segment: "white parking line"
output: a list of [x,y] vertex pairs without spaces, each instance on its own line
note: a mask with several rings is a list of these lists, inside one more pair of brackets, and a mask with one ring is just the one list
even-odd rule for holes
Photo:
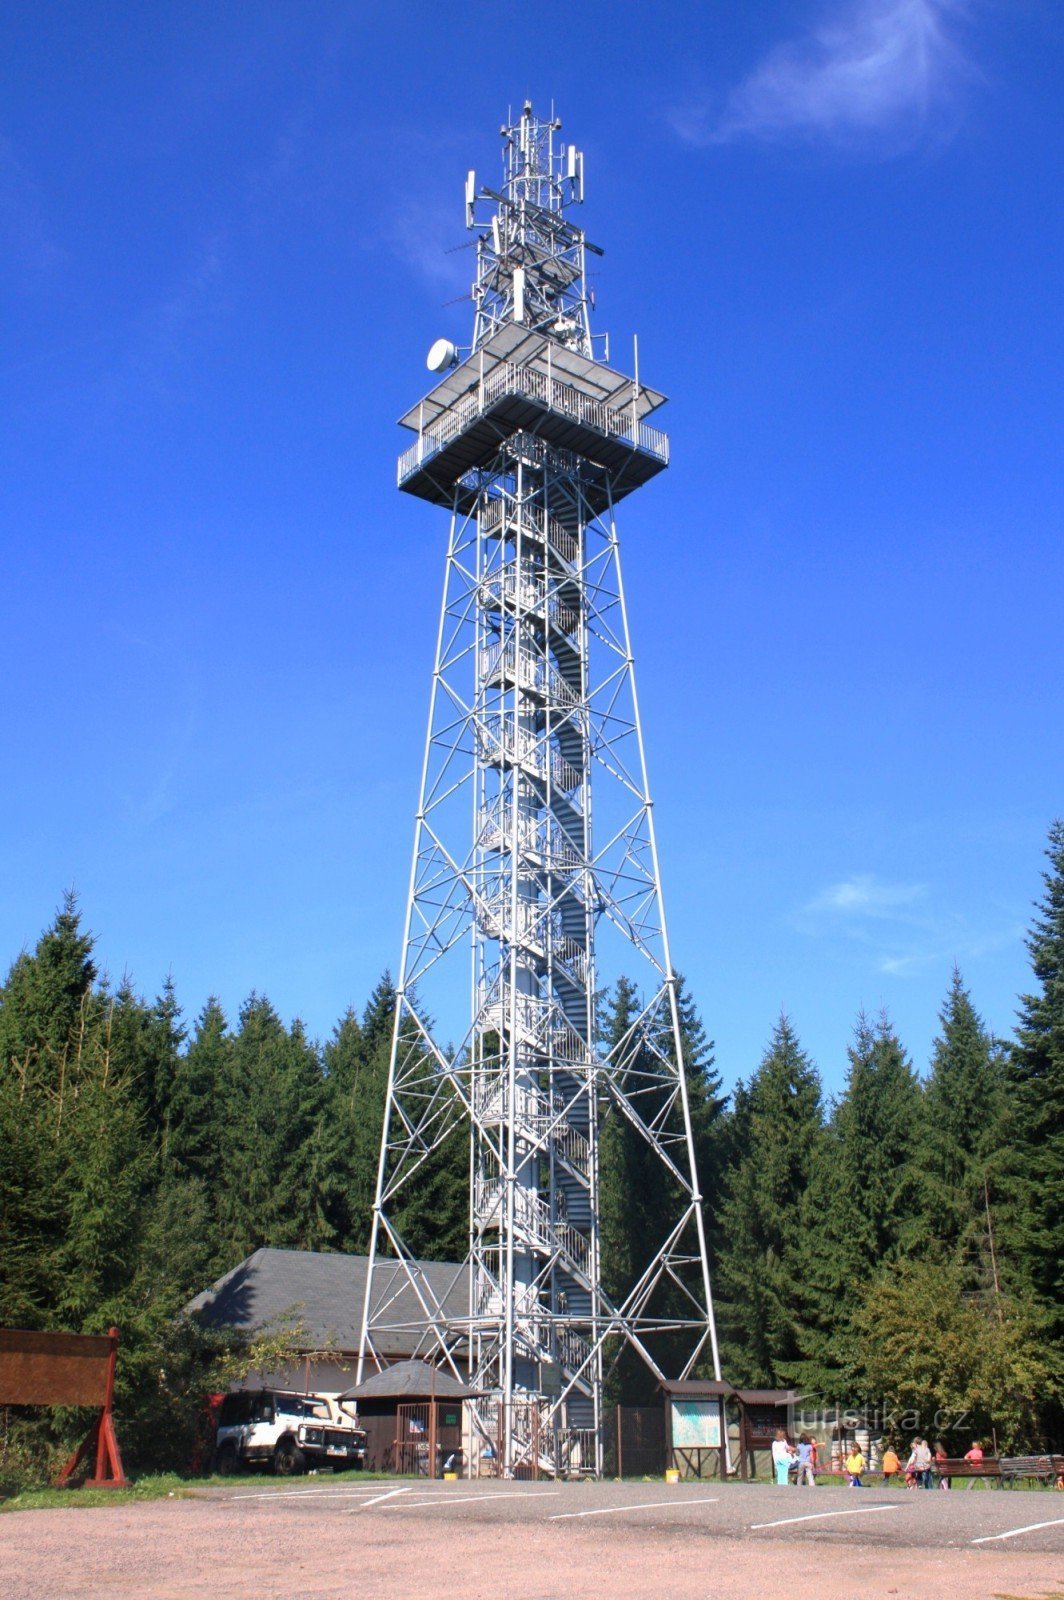
[[893,1504],[865,1506],[779,1519],[765,1523],[751,1525],[751,1531],[804,1522],[842,1516],[865,1514],[876,1512],[898,1510],[900,1506]]
[[447,1508],[453,1505],[477,1501],[483,1503],[489,1503],[521,1497],[543,1497],[560,1493],[561,1490],[544,1489],[532,1491],[508,1491],[486,1492],[464,1496],[452,1497],[444,1491],[430,1498],[415,1502],[406,1501],[401,1504],[388,1506],[387,1511],[404,1510],[427,1506]]
[[1025,1533],[1064,1524],[1064,1518],[1059,1518],[1011,1529],[1002,1533],[980,1537],[972,1540],[972,1544],[978,1544],[1000,1540],[1010,1539]]
[[351,1515],[356,1511],[361,1511],[395,1497],[413,1492],[412,1487],[394,1489],[364,1502],[362,1506],[352,1509]]
[[374,1491],[368,1486],[364,1488],[334,1489],[305,1489],[293,1491],[271,1491],[236,1494],[225,1498],[232,1500],[280,1499],[284,1498],[305,1497],[323,1498],[328,1497],[357,1497],[370,1494]]
[[647,1509],[659,1509],[674,1510],[680,1507],[716,1503],[719,1497],[699,1497],[681,1500],[660,1499],[654,1502],[591,1509],[577,1512],[557,1514],[547,1520],[563,1520],[608,1514],[621,1514],[625,1512]]

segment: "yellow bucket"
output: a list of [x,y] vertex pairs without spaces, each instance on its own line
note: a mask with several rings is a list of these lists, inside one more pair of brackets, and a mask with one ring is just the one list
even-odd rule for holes
[[669,1484],[677,1484],[680,1480],[680,1473],[678,1469],[670,1468],[665,1470],[665,1481]]
[[458,1473],[455,1471],[445,1471],[442,1478],[446,1481],[457,1481],[458,1477]]

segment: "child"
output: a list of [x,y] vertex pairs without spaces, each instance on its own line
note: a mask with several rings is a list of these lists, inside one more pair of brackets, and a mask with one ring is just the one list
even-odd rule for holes
[[889,1485],[901,1470],[899,1457],[892,1446],[888,1446],[884,1451],[882,1459],[882,1471],[884,1483]]
[[788,1441],[784,1430],[778,1428],[771,1452],[777,1486],[787,1486],[789,1482],[789,1474],[792,1463],[796,1460],[796,1453]]
[[855,1443],[851,1451],[847,1456],[845,1462],[845,1467],[849,1480],[849,1487],[862,1487],[861,1475],[865,1469],[865,1459],[858,1445]]

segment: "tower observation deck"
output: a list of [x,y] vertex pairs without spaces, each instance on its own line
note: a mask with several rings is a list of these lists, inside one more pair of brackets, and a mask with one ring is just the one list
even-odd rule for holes
[[[605,1376],[627,1347],[659,1378],[687,1378],[698,1366],[720,1375],[674,975],[668,944],[615,518],[617,504],[668,466],[668,437],[648,420],[665,396],[610,366],[604,337],[592,333],[586,257],[600,253],[571,218],[584,193],[582,154],[527,105],[503,132],[504,178],[499,191],[466,180],[466,218],[476,244],[473,343],[462,353],[441,339],[428,356],[438,382],[400,421],[413,437],[398,461],[398,487],[449,511],[450,527],[403,947],[360,1352],[360,1375],[385,1335],[400,1332],[475,1389],[466,1468],[514,1474],[603,1471]],[[469,1188],[468,1257],[449,1293],[434,1293],[402,1235],[409,1197],[460,1150]],[[615,1213],[638,1166],[646,1235],[639,1260],[618,1261],[603,1221],[603,1182]],[[395,1322],[398,1286],[413,1290],[423,1314],[414,1325]],[[620,975],[630,981],[607,1015],[602,995]]]

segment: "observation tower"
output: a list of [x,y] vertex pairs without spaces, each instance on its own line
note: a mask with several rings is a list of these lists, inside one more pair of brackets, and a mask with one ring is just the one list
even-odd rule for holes
[[[449,512],[449,533],[404,935],[358,1374],[398,1335],[475,1389],[467,1470],[519,1474],[603,1471],[603,1379],[627,1343],[659,1378],[686,1378],[698,1364],[720,1374],[673,967],[670,959],[615,517],[617,505],[668,466],[668,437],[648,421],[665,396],[609,364],[608,339],[591,331],[587,255],[602,255],[571,218],[584,193],[584,156],[526,102],[516,123],[502,127],[504,176],[497,191],[466,178],[466,219],[477,249],[472,344],[464,350],[440,339],[428,355],[437,383],[400,421],[413,439],[398,461],[399,488]],[[450,1287],[423,1272],[402,1234],[408,1203],[459,1141],[469,1189],[468,1259]],[[634,1142],[658,1198],[646,1219],[645,1257],[629,1282],[618,1283],[600,1221],[602,1179],[623,1185],[623,1165],[610,1175],[610,1138]],[[621,974],[632,982],[630,1012],[604,1026],[603,997]]]

